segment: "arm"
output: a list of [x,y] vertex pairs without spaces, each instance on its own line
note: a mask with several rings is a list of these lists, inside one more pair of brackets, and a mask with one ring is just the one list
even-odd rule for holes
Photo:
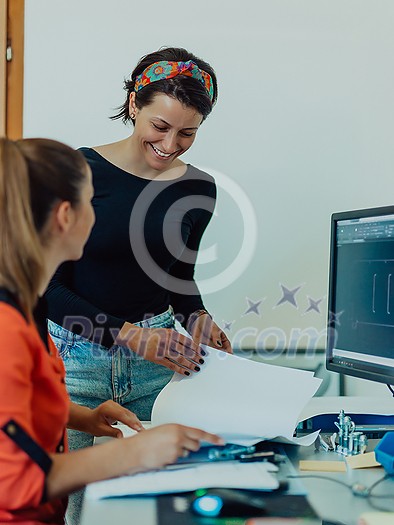
[[[173,264],[170,274],[179,279],[189,282],[195,290],[195,294],[191,295],[184,295],[171,292],[170,299],[176,313],[181,313],[181,323],[197,344],[204,344],[227,352],[232,353],[232,349],[231,344],[226,335],[213,320],[210,314],[206,311],[197,285],[194,278],[195,266],[199,248],[203,234],[213,214],[214,203],[211,210],[199,210],[199,217],[194,226],[186,242],[186,247],[194,256],[192,261],[187,263],[180,260]],[[215,203],[216,199],[216,187],[212,183],[210,195]]]
[[[48,286],[45,295],[48,302],[48,316],[51,320],[69,330],[79,334],[87,339],[100,343],[109,348],[113,345],[115,338],[125,322],[125,320],[108,314],[76,294],[72,289],[72,284],[73,262],[66,262],[61,265],[54,275]],[[100,314],[105,316],[105,322],[98,324],[96,319]]]
[[[98,330],[99,336],[104,327],[104,335],[98,342],[110,348],[114,343],[128,348],[145,359],[167,367],[176,372],[189,375],[196,370],[196,363],[201,363],[202,356],[201,348],[189,338],[173,330],[161,328],[156,329],[142,328],[108,314],[106,323],[101,323]],[[48,317],[68,330],[75,332],[79,325],[82,329],[81,336],[95,341],[94,332],[97,315],[103,313],[87,301],[79,297],[71,290],[72,274],[72,263],[65,263],[57,270],[46,291],[46,297],[48,301]],[[70,424],[76,428],[72,420]],[[75,323],[72,327],[71,323]]]
[[194,221],[192,227],[188,236],[183,232],[185,247],[188,251],[188,262],[185,262],[180,259],[174,263],[170,269],[170,275],[182,281],[186,281],[190,286],[192,294],[184,294],[170,291],[170,301],[176,313],[180,318],[181,324],[186,328],[189,316],[195,311],[205,309],[200,292],[194,278],[195,266],[202,237],[211,219],[216,199],[216,188],[214,184],[211,184],[209,194],[212,200],[212,208],[209,210],[193,210]]
[[202,440],[218,445],[225,443],[217,436],[198,429],[176,425],[163,425],[150,430],[146,430],[135,436],[76,451],[66,454],[52,454],[52,466],[48,475],[46,484],[48,497],[52,498],[62,496],[83,487],[88,483],[126,474],[132,474],[162,467],[167,464],[175,462],[177,458],[184,455],[185,451],[194,451],[199,449]]
[[[168,425],[142,432],[131,438],[116,440],[106,444],[74,452],[61,454],[53,453],[59,436],[65,431],[63,426],[48,428],[48,419],[52,409],[52,397],[46,411],[44,405],[37,408],[44,411],[42,419],[32,419],[37,406],[32,406],[33,401],[43,389],[41,362],[45,351],[38,339],[38,334],[34,335],[20,315],[7,306],[4,316],[4,307],[0,305],[0,401],[0,508],[13,510],[38,507],[43,501],[62,496],[91,482],[127,473],[134,473],[160,467],[174,461],[186,451],[197,450],[202,439],[215,444],[224,444],[219,437],[199,430],[178,425]],[[39,441],[45,433],[47,440],[48,432],[52,433],[53,450],[45,450]],[[60,387],[59,379],[55,372],[52,381],[54,386],[61,389],[64,402],[65,398],[64,387]],[[77,409],[73,406],[71,419],[80,417],[86,411]],[[64,406],[56,406],[58,412],[65,413]],[[48,384],[44,382],[46,390],[52,384],[48,376]],[[10,347],[19,350],[10,352]],[[33,382],[38,377],[38,383]]]
[[[4,304],[0,304],[0,462],[0,508],[12,510],[37,506],[45,499],[45,478],[48,468],[48,456],[40,447],[37,425],[37,420],[41,414],[36,414],[34,418],[36,421],[33,425],[33,415],[32,404],[34,397],[34,383],[35,373],[34,346],[26,324],[21,315]],[[50,428],[55,444],[59,441],[64,428]],[[65,407],[61,406],[57,410],[66,413]],[[18,440],[18,436],[22,437],[22,441]],[[39,412],[42,407],[37,407]],[[51,406],[49,413],[53,410]]]
[[67,426],[68,428],[78,430],[97,436],[101,436],[122,437],[122,432],[118,429],[112,427],[113,424],[118,421],[137,431],[143,430],[143,426],[135,414],[110,399],[94,409],[78,405],[72,402],[70,403],[69,420]]

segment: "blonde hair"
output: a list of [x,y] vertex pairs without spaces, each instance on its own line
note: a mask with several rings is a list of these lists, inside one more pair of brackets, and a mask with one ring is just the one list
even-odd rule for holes
[[0,275],[1,284],[17,297],[26,314],[30,316],[38,294],[38,287],[43,275],[43,256],[41,243],[34,224],[30,201],[29,181],[27,164],[15,143],[7,139],[0,139]]
[[81,186],[87,172],[86,162],[82,154],[59,142],[47,139],[26,139],[14,142],[6,138],[0,138],[0,284],[14,294],[28,317],[31,318],[33,308],[38,296],[38,291],[44,274],[43,232],[51,211],[57,202],[69,201],[73,207],[79,204]]

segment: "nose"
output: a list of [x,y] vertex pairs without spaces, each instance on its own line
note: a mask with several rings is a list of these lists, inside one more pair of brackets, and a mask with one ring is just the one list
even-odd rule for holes
[[165,153],[172,153],[176,151],[177,147],[177,137],[176,133],[170,131],[166,133],[165,137],[163,137],[162,142],[162,149],[163,147]]

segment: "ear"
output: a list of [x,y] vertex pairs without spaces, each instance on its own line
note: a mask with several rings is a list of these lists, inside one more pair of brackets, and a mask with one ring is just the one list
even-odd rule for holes
[[63,201],[55,207],[54,212],[53,221],[55,227],[59,233],[66,233],[71,227],[73,223],[74,218],[74,211],[69,201]]
[[135,92],[133,92],[130,94],[129,101],[129,115],[136,115],[138,112],[138,108],[136,107],[135,100]]

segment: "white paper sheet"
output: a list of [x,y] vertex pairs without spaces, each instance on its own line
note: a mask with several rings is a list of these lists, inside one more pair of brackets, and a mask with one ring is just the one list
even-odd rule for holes
[[163,493],[171,493],[195,490],[201,488],[238,488],[270,491],[277,489],[279,485],[278,480],[270,473],[278,470],[276,466],[268,462],[260,463],[218,462],[206,464],[194,465],[186,468],[182,467],[177,470],[163,470],[137,474],[130,476],[124,476],[114,479],[93,483],[87,486],[86,497],[90,499],[98,499],[128,495],[151,495]]
[[167,423],[177,423],[196,427],[221,435],[226,441],[241,444],[255,443],[263,439],[283,438],[288,442],[309,445],[316,439],[317,433],[294,439],[293,434],[298,422],[299,414],[321,384],[321,379],[315,378],[312,372],[271,365],[232,355],[207,347],[203,346],[207,353],[201,371],[188,377],[176,373],[171,381],[161,392],[157,398],[152,411],[152,426]]

